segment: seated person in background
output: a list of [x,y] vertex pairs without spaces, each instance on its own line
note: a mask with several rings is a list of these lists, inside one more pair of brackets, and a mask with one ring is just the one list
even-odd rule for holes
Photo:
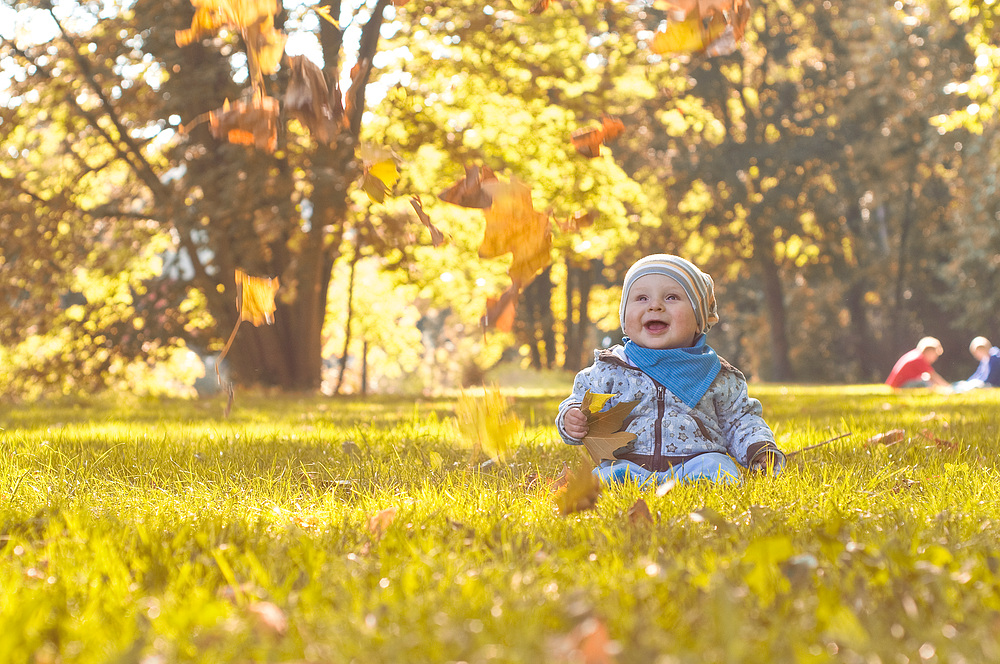
[[916,348],[907,352],[897,360],[885,383],[894,388],[935,387],[948,387],[949,383],[944,379],[932,368],[932,364],[943,354],[943,349],[938,339],[931,337],[923,337],[918,343]]
[[977,388],[990,387],[1000,387],[1000,349],[992,345],[989,340],[979,335],[971,341],[969,351],[979,362],[977,369],[968,380],[956,382],[952,387],[957,392],[962,392]]

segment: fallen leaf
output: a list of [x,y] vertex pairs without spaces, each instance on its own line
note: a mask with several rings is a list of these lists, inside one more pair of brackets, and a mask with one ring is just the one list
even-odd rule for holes
[[903,429],[894,429],[889,431],[874,435],[868,439],[865,443],[866,446],[879,444],[889,446],[903,441],[906,437],[906,431]]
[[287,632],[288,626],[288,620],[285,614],[278,606],[271,602],[265,601],[258,601],[250,604],[247,608],[248,612],[256,618],[257,624],[259,631],[279,636],[283,635]]
[[381,538],[395,519],[397,512],[397,508],[391,507],[382,510],[370,516],[367,523],[368,530],[374,537]]
[[588,510],[595,507],[601,491],[600,479],[592,473],[592,465],[581,463],[571,470],[567,470],[566,483],[558,488],[554,493],[553,498],[560,514],[564,516],[575,512]]
[[620,647],[610,639],[609,632],[604,622],[594,617],[588,617],[579,624],[569,633],[562,637],[551,641],[549,647],[549,661],[559,664],[612,664],[616,661],[614,654]]
[[498,180],[493,172],[488,166],[465,166],[466,175],[439,195],[440,200],[468,208],[485,209],[490,207],[492,203],[491,195],[482,187],[486,183]]
[[[622,431],[625,419],[639,402],[639,400],[617,403],[606,411],[593,412],[588,405],[588,409],[581,408],[587,416],[588,428],[588,434],[582,441],[594,462],[598,463],[603,459],[615,460],[614,453],[623,447],[627,446],[637,438],[636,434]],[[609,395],[599,395],[606,402]],[[586,403],[587,394],[583,399]]]
[[437,228],[433,224],[423,208],[421,200],[419,196],[411,196],[410,202],[418,217],[425,227],[427,227],[430,233],[433,246],[437,247],[446,243],[447,239],[443,233]]
[[459,428],[465,439],[471,443],[474,449],[481,450],[496,461],[506,461],[511,449],[520,439],[523,434],[523,424],[519,417],[511,410],[509,402],[496,385],[485,389],[482,397],[470,395],[463,392],[458,401],[456,412]]
[[629,509],[627,513],[630,522],[634,525],[645,524],[649,524],[653,523],[652,515],[647,503],[640,497]]

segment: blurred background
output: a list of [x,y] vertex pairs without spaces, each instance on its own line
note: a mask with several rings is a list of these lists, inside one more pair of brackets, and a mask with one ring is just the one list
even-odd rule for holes
[[[272,72],[259,75],[257,32],[211,24],[211,31],[180,47],[175,33],[192,27],[195,9],[188,0],[95,2],[3,0],[0,9],[0,398],[14,400],[105,390],[188,396],[217,389],[216,360],[238,319],[234,270],[280,279],[273,325],[242,325],[225,360],[225,377],[239,384],[335,393],[428,393],[482,383],[486,376],[543,376],[558,382],[590,363],[594,349],[619,342],[618,304],[622,279],[631,262],[650,252],[677,253],[715,277],[721,322],[709,333],[709,344],[756,382],[881,383],[898,357],[926,334],[940,338],[946,352],[934,367],[948,380],[967,378],[977,363],[966,350],[974,335],[1000,338],[1000,195],[998,176],[996,7],[990,2],[775,1],[732,6],[750,14],[734,52],[709,56],[702,43],[670,53],[655,41],[679,13],[670,3],[582,0],[542,2],[332,2],[321,7],[287,0],[272,15],[285,52]],[[484,166],[530,187],[533,209],[547,218],[552,241],[547,264],[519,288],[514,319],[483,327],[486,308],[511,287],[511,257],[480,258],[484,211],[444,202],[437,196],[467,175],[466,166]],[[590,158],[574,148],[571,135],[600,125],[605,115],[621,119],[623,131]],[[248,100],[237,118],[250,146],[217,129],[225,102],[252,99],[280,99],[276,115]],[[292,74],[291,56],[304,56],[323,74],[295,114],[288,88],[304,84]],[[381,198],[368,187],[375,153],[399,169]],[[417,195],[430,221],[421,224],[411,201]],[[446,238],[436,247],[431,227]]]

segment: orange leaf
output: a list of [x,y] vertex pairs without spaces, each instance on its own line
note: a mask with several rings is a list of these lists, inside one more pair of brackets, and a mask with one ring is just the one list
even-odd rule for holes
[[553,0],[537,0],[530,9],[529,12],[530,14],[535,15],[539,14],[546,10],[551,4]]
[[484,212],[487,223],[479,253],[481,258],[493,258],[509,252],[514,256],[508,272],[516,286],[523,287],[532,280],[536,273],[551,263],[551,235],[548,216],[534,210],[529,186],[512,177],[510,182],[491,181],[482,186],[492,197],[492,205]]
[[893,429],[873,436],[868,439],[865,444],[868,445],[880,444],[888,446],[903,441],[906,437],[906,431],[903,429]]
[[487,297],[487,310],[479,322],[484,329],[494,328],[502,332],[508,332],[512,331],[516,313],[516,304],[519,291],[517,285],[512,285],[498,298]]
[[596,158],[600,153],[600,145],[616,138],[624,131],[624,124],[619,118],[605,115],[602,119],[601,127],[578,129],[571,134],[571,141],[575,149],[582,155],[589,158]]
[[377,538],[381,538],[395,519],[397,511],[396,507],[391,507],[382,510],[370,516],[368,520],[368,529],[371,534]]
[[238,304],[240,319],[250,322],[255,326],[259,326],[263,323],[273,324],[273,314],[276,308],[275,301],[275,295],[279,287],[279,278],[265,278],[250,276],[238,268],[235,275],[239,297]]
[[421,200],[419,196],[411,196],[410,201],[411,205],[414,209],[419,219],[430,232],[433,246],[437,247],[448,242],[445,236],[439,229],[434,226],[429,217],[423,209]]
[[492,203],[492,199],[487,191],[483,187],[484,183],[496,181],[496,177],[493,171],[487,166],[465,166],[466,176],[438,195],[441,200],[464,207],[482,209],[489,208]]
[[271,97],[258,95],[247,101],[239,100],[230,104],[227,99],[222,109],[208,112],[211,134],[217,139],[224,139],[233,143],[251,145],[270,153],[275,150],[277,139],[277,124],[279,109],[279,102]]

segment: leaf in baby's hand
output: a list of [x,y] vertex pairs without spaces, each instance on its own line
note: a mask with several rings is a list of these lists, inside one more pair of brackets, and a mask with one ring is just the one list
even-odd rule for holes
[[[601,459],[615,459],[614,452],[636,440],[637,436],[633,433],[622,431],[625,419],[640,401],[636,400],[628,402],[621,402],[602,412],[591,412],[590,402],[587,409],[580,408],[587,414],[588,426],[588,434],[582,441],[595,463],[599,463]],[[591,395],[591,401],[595,396],[604,397],[601,407],[610,395]]]
[[609,399],[615,396],[614,394],[594,393],[588,390],[585,394],[581,405],[581,409],[588,417],[593,413],[599,412],[604,406]]
[[554,492],[553,498],[558,508],[559,513],[564,516],[574,512],[592,509],[596,504],[601,491],[600,479],[592,473],[592,466],[582,459],[573,469],[566,471],[566,482]]

